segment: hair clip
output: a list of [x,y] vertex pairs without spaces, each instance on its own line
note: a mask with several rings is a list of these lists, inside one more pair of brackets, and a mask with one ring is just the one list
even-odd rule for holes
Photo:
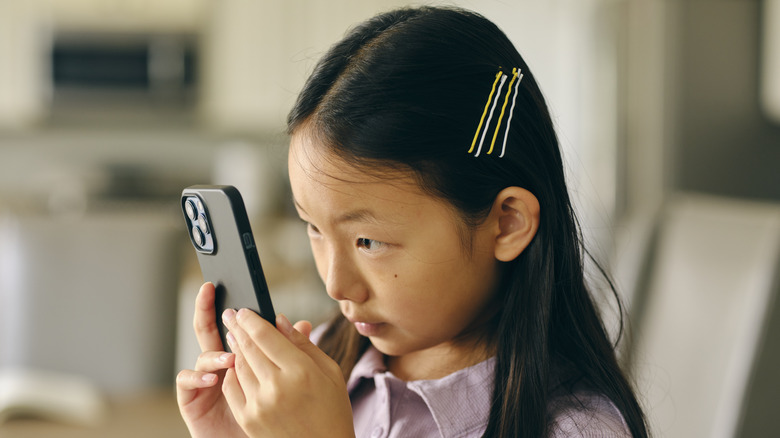
[[[496,74],[494,82],[483,111],[479,124],[468,153],[471,154],[476,146],[478,147],[474,155],[477,158],[481,152],[488,129],[491,125],[491,121],[505,83],[508,76],[501,71]],[[510,95],[512,95],[512,102],[503,139],[502,149],[499,158],[504,156],[508,134],[512,118],[517,96],[519,84],[523,76],[518,68],[513,68],[512,74],[496,126],[487,155],[492,154],[495,144],[509,100]],[[476,144],[479,137],[479,145]]]

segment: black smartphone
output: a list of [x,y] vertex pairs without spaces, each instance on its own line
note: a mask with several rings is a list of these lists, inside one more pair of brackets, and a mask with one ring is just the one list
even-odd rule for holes
[[275,314],[244,203],[239,191],[234,186],[218,185],[196,185],[184,188],[181,198],[181,205],[191,242],[194,246],[204,279],[214,284],[216,289],[215,302],[217,324],[224,348],[228,348],[225,336],[227,331],[221,321],[221,313],[228,308],[238,309],[247,308],[252,310],[275,326]]

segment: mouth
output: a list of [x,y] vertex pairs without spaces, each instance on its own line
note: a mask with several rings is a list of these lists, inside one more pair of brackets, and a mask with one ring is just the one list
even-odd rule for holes
[[386,325],[383,323],[373,323],[359,322],[355,322],[354,325],[357,331],[362,335],[367,337],[374,336],[378,336]]
[[362,321],[358,318],[346,317],[355,327],[358,332],[363,336],[369,337],[379,335],[382,331],[387,325],[381,322],[370,322]]

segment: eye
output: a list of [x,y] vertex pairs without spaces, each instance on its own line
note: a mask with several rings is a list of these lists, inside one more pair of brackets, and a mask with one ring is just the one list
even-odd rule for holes
[[320,233],[319,229],[317,227],[310,223],[304,221],[307,227],[307,230],[309,234],[314,235],[319,235]]
[[358,248],[362,248],[366,251],[371,252],[376,251],[380,249],[385,246],[385,243],[370,239],[366,238],[357,238],[357,244]]

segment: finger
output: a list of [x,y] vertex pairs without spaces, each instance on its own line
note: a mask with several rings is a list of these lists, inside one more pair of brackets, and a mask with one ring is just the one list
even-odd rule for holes
[[214,302],[215,296],[215,288],[212,283],[208,282],[202,285],[196,298],[193,326],[201,351],[220,351],[224,350],[220,337],[216,319]]
[[242,413],[246,404],[246,397],[240,382],[237,376],[235,368],[227,369],[222,385],[222,391],[229,406],[235,417],[238,417]]
[[290,341],[275,327],[255,313],[247,309],[240,309],[236,315],[235,322],[237,327],[241,328],[254,342],[257,347],[263,354],[275,367],[280,368],[283,364],[295,359],[300,353],[297,348],[291,348]]
[[311,334],[312,330],[312,324],[308,321],[299,321],[295,323],[293,327],[299,332],[303,334],[307,339],[310,339]]
[[[306,355],[293,346],[286,337],[271,324],[249,309],[242,309],[237,312],[232,324],[234,323],[236,339],[245,350],[246,356],[251,365],[255,368],[255,359],[259,361],[258,366],[269,366],[274,368],[268,368],[268,372],[274,371],[308,359]],[[253,342],[246,344],[241,340],[244,335]],[[260,379],[274,377],[270,375],[265,376],[259,374]],[[264,361],[269,363],[266,365]]]
[[218,376],[213,373],[204,372],[192,370],[182,370],[177,376],[176,381],[177,395],[177,399],[180,405],[185,405],[192,401],[197,394],[198,389],[213,387],[218,381]]
[[195,365],[195,370],[205,372],[214,372],[234,366],[235,354],[227,352],[217,351],[209,351],[200,354]]
[[246,356],[237,342],[232,332],[228,332],[227,337],[228,341],[236,352],[235,363],[234,368],[241,385],[245,392],[249,391],[250,392],[259,388],[259,381],[255,371],[247,360]]
[[[311,329],[311,324],[306,321],[297,322],[295,327],[291,325],[289,321],[283,314],[278,314],[276,320],[277,326],[280,332],[302,352],[312,360],[313,360],[317,367],[324,371],[328,371],[328,375],[335,379],[343,379],[343,375],[338,364],[334,361],[318,347],[310,341],[309,337]],[[305,333],[297,328],[300,325],[304,330],[308,329],[309,333]]]
[[[228,308],[223,315],[225,323],[230,329],[227,338],[232,350],[237,353],[236,364],[236,368],[239,368],[239,361],[245,361],[249,369],[238,369],[238,376],[242,383],[249,382],[249,377],[244,374],[250,372],[253,374],[251,379],[260,381],[274,378],[273,373],[278,372],[278,367],[267,357],[265,353],[259,345],[254,334],[247,332],[237,321],[236,313]],[[253,312],[248,311],[268,326],[268,330],[275,331],[268,323]]]

